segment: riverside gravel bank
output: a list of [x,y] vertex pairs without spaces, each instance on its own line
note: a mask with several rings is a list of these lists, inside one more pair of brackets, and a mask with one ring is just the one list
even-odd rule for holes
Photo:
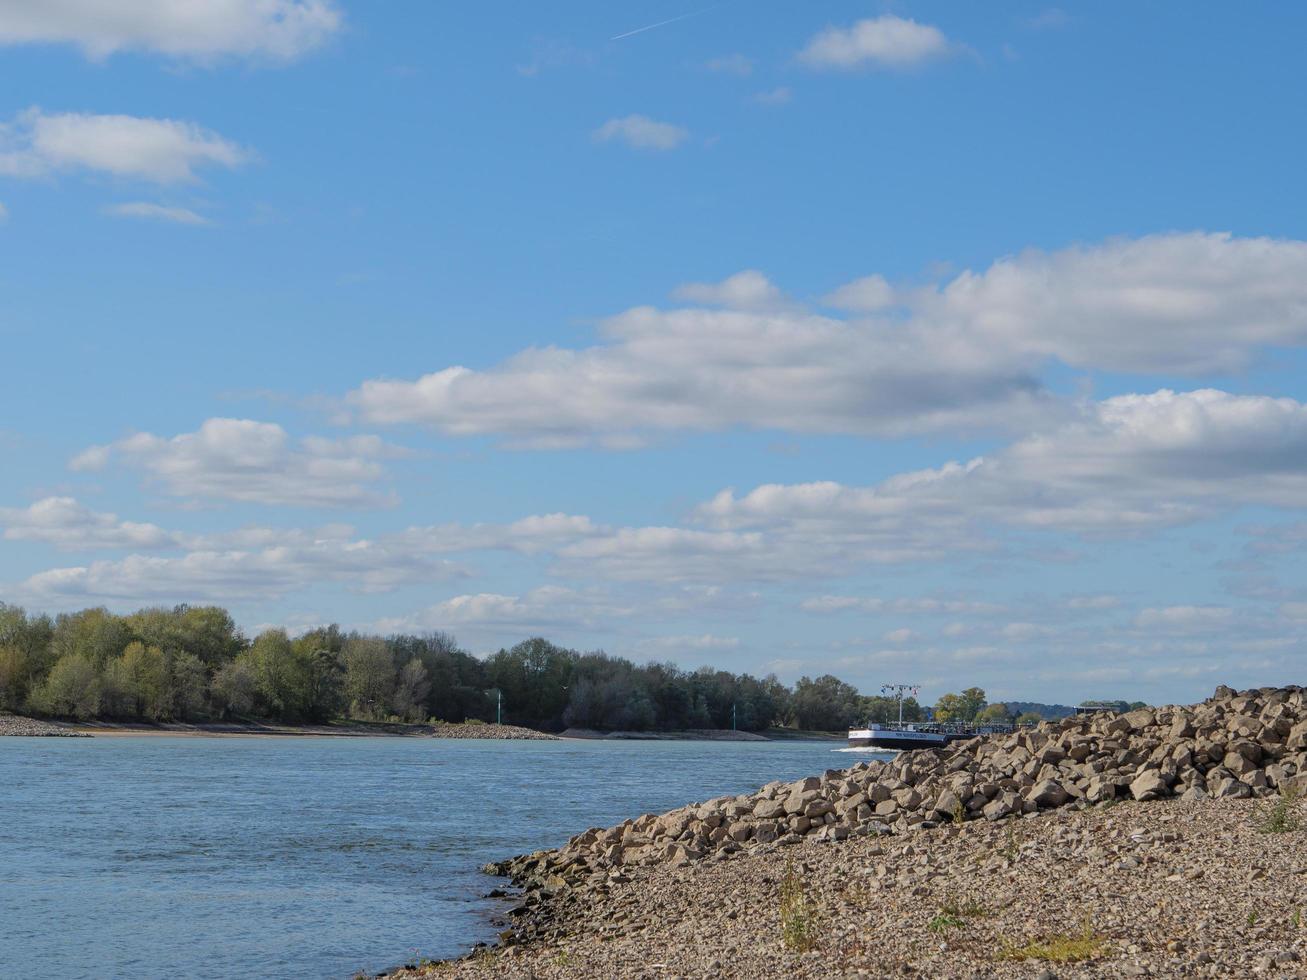
[[86,737],[86,733],[75,730],[69,726],[56,724],[22,716],[0,714],[0,736],[39,737]]
[[443,976],[640,977],[832,976],[1015,977],[1307,975],[1307,837],[1295,793],[1307,788],[1307,700],[1301,687],[1238,692],[1223,688],[1201,705],[1067,719],[1020,732],[913,752],[788,784],[773,783],[752,795],[723,798],[579,834],[557,851],[537,852],[490,867],[526,890],[502,936],[505,947],[425,971]]

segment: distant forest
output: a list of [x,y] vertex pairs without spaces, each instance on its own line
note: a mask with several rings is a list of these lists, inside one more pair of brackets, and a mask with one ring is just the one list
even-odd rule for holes
[[[453,635],[443,632],[382,637],[326,627],[292,638],[281,629],[266,630],[250,641],[223,608],[180,605],[117,615],[99,607],[55,616],[28,614],[20,607],[0,603],[0,710],[66,718],[165,721],[271,720],[286,723],[318,723],[336,720],[431,722],[493,721],[502,699],[503,722],[558,731],[568,727],[637,731],[730,728],[759,731],[776,725],[831,732],[869,721],[896,720],[898,704],[884,697],[867,697],[834,676],[804,677],[789,688],[772,675],[761,678],[704,667],[688,672],[668,663],[638,664],[600,652],[578,652],[535,637],[482,659],[460,648]],[[941,699],[936,711],[957,720],[1005,715],[1001,705],[986,706],[983,691],[973,688]],[[904,720],[920,720],[930,713],[911,698],[904,702]]]

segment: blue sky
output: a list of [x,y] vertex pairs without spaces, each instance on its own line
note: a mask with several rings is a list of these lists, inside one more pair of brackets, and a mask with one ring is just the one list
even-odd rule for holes
[[975,682],[999,698],[1192,700],[1216,686],[1300,681],[1304,666],[1307,472],[1307,248],[1301,188],[1304,11],[1266,5],[1020,5],[835,3],[356,3],[349,0],[0,2],[0,339],[7,369],[0,395],[0,598],[41,610],[204,601],[228,605],[247,629],[335,622],[372,630],[448,629],[479,653],[540,633],[583,648],[794,677],[831,671],[870,690],[890,681],[921,682],[928,697]]

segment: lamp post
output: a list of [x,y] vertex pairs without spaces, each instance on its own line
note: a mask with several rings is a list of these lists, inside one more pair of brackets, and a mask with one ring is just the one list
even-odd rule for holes
[[919,685],[898,684],[894,685],[884,685],[881,689],[882,695],[895,697],[898,703],[898,725],[903,726],[903,701],[906,693],[915,697],[919,691]]

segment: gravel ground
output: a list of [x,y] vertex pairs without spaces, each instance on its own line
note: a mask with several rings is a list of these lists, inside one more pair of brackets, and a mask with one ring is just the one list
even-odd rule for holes
[[16,715],[0,714],[0,736],[45,737],[88,737],[85,733],[77,731],[65,725],[60,725]]
[[558,736],[531,729],[510,725],[462,723],[438,725],[431,732],[431,737],[442,738],[467,739],[541,740],[558,740]]
[[[396,973],[398,977],[522,978],[605,977],[915,977],[948,978],[1175,976],[1307,976],[1307,831],[1267,833],[1258,828],[1272,800],[1214,799],[1189,802],[1174,799],[1047,811],[997,823],[973,822],[896,835],[823,842],[812,840],[680,866],[665,864],[614,869],[606,888],[564,891],[523,927],[517,944],[483,952],[470,959]],[[1059,938],[1078,941],[1088,958],[1078,963],[1016,958],[1029,942]],[[808,952],[795,952],[783,942],[782,891],[792,895],[786,921]],[[1307,806],[1293,807],[1307,824]]]

